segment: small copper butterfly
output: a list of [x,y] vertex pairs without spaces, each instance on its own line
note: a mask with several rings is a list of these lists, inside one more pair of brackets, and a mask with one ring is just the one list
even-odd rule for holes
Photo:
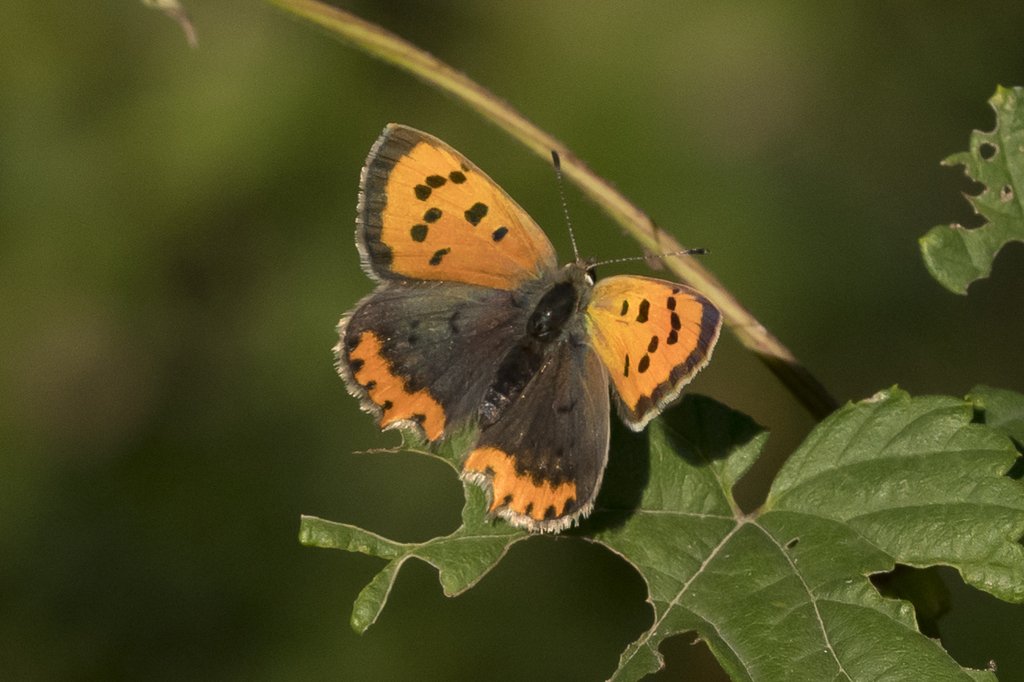
[[560,268],[551,242],[521,207],[480,169],[440,139],[411,128],[391,123],[373,145],[361,175],[356,240],[365,272],[380,284],[338,323],[337,367],[349,390],[383,428],[411,427],[436,442],[473,420],[478,424],[476,440],[461,466],[463,478],[486,489],[490,513],[531,531],[559,532],[591,513],[608,458],[610,418],[609,377],[614,387],[619,416],[637,432],[679,395],[683,386],[708,362],[722,325],[720,311],[698,291],[680,284],[638,276],[614,276],[595,282],[591,261],[577,261]]

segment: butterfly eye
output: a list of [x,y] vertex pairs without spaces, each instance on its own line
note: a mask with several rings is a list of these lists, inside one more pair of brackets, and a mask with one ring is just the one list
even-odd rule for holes
[[590,284],[592,285],[597,281],[596,267],[592,267],[587,270],[587,277]]

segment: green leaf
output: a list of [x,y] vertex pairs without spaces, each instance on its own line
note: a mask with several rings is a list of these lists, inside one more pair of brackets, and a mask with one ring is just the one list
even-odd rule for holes
[[914,607],[918,626],[922,633],[937,640],[941,635],[938,620],[951,609],[950,593],[937,567],[918,569],[898,563],[893,571],[874,575],[871,579],[873,584],[884,597],[909,601]]
[[[526,531],[517,531],[503,524],[485,524],[480,521],[475,524],[464,525],[450,535],[420,543],[397,543],[356,527],[303,515],[300,527],[300,542],[305,545],[339,549],[373,555],[390,560],[385,567],[358,596],[353,608],[351,624],[355,631],[361,633],[374,623],[382,610],[401,566],[411,557],[419,558],[438,569],[441,584],[446,595],[455,596],[472,587],[502,558],[512,544],[528,537]],[[474,487],[466,490],[469,497],[465,511],[482,520],[486,509],[483,493]]]
[[972,390],[968,397],[982,413],[986,425],[1003,433],[1012,438],[1017,444],[1018,449],[1024,442],[1024,396],[1011,391],[992,388],[981,384]]
[[[651,436],[651,480],[666,483],[652,486],[623,526],[601,532],[594,538],[632,562],[646,579],[655,616],[654,625],[624,652],[613,680],[636,680],[662,666],[658,646],[667,636],[695,629],[734,680],[919,679],[940,680],[995,679],[990,673],[964,670],[918,630],[910,604],[881,597],[868,576],[892,570],[897,562],[913,566],[944,564],[958,567],[967,581],[1004,599],[1024,601],[1024,549],[1016,541],[1024,531],[1024,490],[1005,475],[1017,455],[1006,437],[972,421],[973,405],[952,398],[912,398],[894,389],[865,402],[847,406],[819,425],[781,471],[762,510],[749,516],[733,516],[730,488],[764,441],[762,436],[735,439],[732,448],[706,448],[711,428],[696,431],[666,419],[653,426]],[[722,423],[726,408],[701,400],[689,417],[691,424]],[[717,458],[731,450],[730,460]]]
[[989,427],[1010,437],[1020,455],[1007,475],[1016,480],[1024,479],[1024,395],[1010,391],[993,388],[981,385],[974,388],[968,397],[974,404],[983,422]]
[[965,581],[1006,601],[1024,602],[1024,548],[1017,542],[1024,533],[1024,489],[1006,475],[1018,455],[1012,443],[1000,432],[973,422],[974,404],[949,397],[912,398],[895,388],[863,403],[845,408],[811,435],[822,434],[818,443],[801,446],[779,474],[765,507],[782,512],[813,513],[816,517],[840,524],[897,562],[919,567],[941,564],[957,567]]
[[969,151],[952,155],[942,162],[946,165],[964,164],[967,175],[986,186],[980,195],[967,197],[977,212],[987,219],[987,224],[972,230],[955,224],[936,226],[919,240],[926,267],[937,281],[955,293],[966,294],[968,285],[975,280],[989,276],[996,253],[1010,240],[1024,241],[1024,102],[1021,88],[1008,89],[998,86],[996,93],[989,101],[996,113],[996,128],[990,132],[973,131]]
[[[982,410],[996,424],[1015,424],[1006,416],[1024,406],[1024,397],[980,387],[969,401],[943,397],[911,398],[896,388],[843,408],[820,424],[781,470],[762,509],[745,516],[734,502],[731,490],[761,452],[768,434],[747,417],[707,398],[691,395],[650,425],[648,436],[615,430],[607,479],[592,516],[571,533],[610,548],[634,566],[646,581],[654,624],[623,652],[612,680],[635,681],[662,667],[659,644],[672,635],[695,630],[734,680],[995,680],[990,672],[965,670],[919,630],[910,603],[883,596],[870,577],[893,570],[897,563],[920,568],[942,564],[956,567],[967,582],[1008,601],[1024,601],[1024,488],[1007,474],[1019,454],[1004,432],[977,419]],[[356,600],[352,626],[363,631],[377,618],[402,563],[412,555],[438,567],[446,594],[467,590],[498,562],[511,545],[530,536],[498,522],[485,522],[485,495],[469,485],[462,527],[451,535],[422,543],[396,543],[356,528],[305,517],[302,542],[379,555],[389,563]],[[454,468],[463,442],[440,456]]]
[[[401,567],[407,559],[415,556],[438,569],[441,585],[446,595],[455,596],[469,589],[497,564],[513,544],[530,536],[528,532],[515,529],[503,523],[486,522],[486,498],[480,487],[464,484],[466,500],[462,515],[463,523],[453,534],[419,543],[398,543],[351,525],[305,516],[301,518],[299,539],[303,545],[340,549],[377,556],[390,561],[385,567],[357,597],[351,619],[352,628],[360,634],[374,623],[384,607],[393,584]],[[466,431],[451,438],[434,453],[422,451],[422,443],[414,443],[409,447],[437,457],[457,471],[460,455],[469,445],[470,432]]]

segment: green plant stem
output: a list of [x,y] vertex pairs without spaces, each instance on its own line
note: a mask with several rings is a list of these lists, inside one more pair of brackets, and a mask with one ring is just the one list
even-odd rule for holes
[[[659,253],[680,251],[684,248],[669,234],[659,229],[646,214],[603,179],[595,174],[562,143],[533,124],[506,103],[458,71],[389,31],[349,13],[314,0],[267,0],[272,4],[312,21],[363,50],[403,69],[461,100],[519,140],[543,159],[550,161],[552,149],[560,154],[563,173],[632,235],[648,252]],[[820,382],[705,268],[692,256],[664,257],[667,267],[681,279],[701,291],[719,307],[729,328],[744,346],[756,354],[810,413],[819,420],[836,409],[837,403]]]

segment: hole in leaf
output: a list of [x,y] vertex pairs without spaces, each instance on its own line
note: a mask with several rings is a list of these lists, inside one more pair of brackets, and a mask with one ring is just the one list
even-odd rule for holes
[[910,602],[914,607],[918,626],[923,635],[934,638],[939,638],[938,619],[950,610],[950,597],[949,592],[936,567],[920,569],[897,563],[891,572],[870,575],[870,580],[882,596],[891,599],[902,599]]
[[1013,188],[1009,185],[1005,185],[1002,189],[1000,193],[1000,197],[1002,202],[1008,202],[1013,200],[1014,196]]
[[787,545],[785,545],[787,549],[793,549],[799,542],[799,538],[794,538],[785,544]]
[[730,678],[717,661],[704,640],[695,637],[694,632],[670,637],[663,641],[659,647],[665,661],[665,667],[656,673],[643,678],[645,682],[654,682],[671,680],[688,679],[700,680],[708,682],[729,682]]
[[998,151],[998,147],[990,143],[983,143],[978,147],[979,154],[983,159],[988,160],[995,156]]

